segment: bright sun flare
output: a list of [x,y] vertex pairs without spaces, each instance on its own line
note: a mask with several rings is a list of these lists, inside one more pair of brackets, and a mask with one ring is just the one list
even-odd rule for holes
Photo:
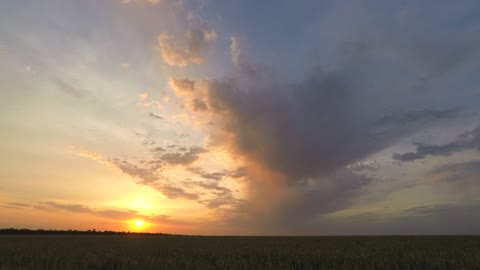
[[135,220],[134,223],[136,227],[142,227],[144,224],[145,223],[141,220]]

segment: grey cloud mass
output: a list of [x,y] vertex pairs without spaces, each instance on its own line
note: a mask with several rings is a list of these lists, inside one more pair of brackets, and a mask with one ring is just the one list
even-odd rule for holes
[[[468,79],[457,74],[478,60],[478,40],[472,39],[461,29],[449,36],[435,32],[421,33],[414,29],[382,29],[381,25],[372,25],[372,29],[362,29],[372,34],[373,38],[354,35],[339,38],[330,53],[328,60],[318,59],[310,70],[306,71],[304,76],[291,81],[277,75],[273,69],[258,63],[237,58],[246,56],[235,52],[240,50],[238,43],[232,51],[236,63],[231,73],[225,77],[190,82],[184,90],[181,84],[171,85],[179,97],[190,103],[194,100],[202,101],[206,106],[200,111],[191,106],[187,106],[191,111],[211,116],[215,125],[209,127],[214,143],[227,146],[231,152],[271,172],[279,183],[286,178],[285,194],[294,193],[293,199],[287,195],[273,195],[265,179],[249,174],[250,186],[250,204],[272,200],[271,221],[277,225],[294,226],[311,223],[314,227],[315,217],[347,208],[362,189],[378,179],[368,175],[351,171],[347,168],[436,123],[454,121],[464,107],[465,101],[461,99],[446,99],[453,92],[469,91],[461,86]],[[395,160],[409,160],[422,158],[428,155],[445,155],[471,148],[478,148],[478,129],[459,136],[455,143],[442,146],[419,145],[417,153],[394,154]],[[454,89],[441,87],[442,82],[448,80],[458,86]],[[170,81],[186,82],[183,78]],[[425,33],[428,38],[419,38]]]
[[452,109],[445,110],[431,109],[425,109],[418,111],[410,111],[403,113],[398,113],[385,116],[377,121],[376,124],[380,126],[386,126],[391,125],[395,126],[400,125],[406,125],[410,123],[420,122],[424,122],[428,123],[428,121],[432,121],[444,119],[450,119],[455,117],[458,115],[459,109],[456,108]]
[[421,143],[417,143],[417,148],[415,152],[407,152],[402,154],[398,153],[394,153],[392,156],[393,159],[398,161],[407,162],[425,158],[428,156],[449,156],[457,152],[472,149],[480,150],[480,126],[478,128],[471,130],[465,132],[459,135],[451,142],[446,144],[440,145],[432,145]]

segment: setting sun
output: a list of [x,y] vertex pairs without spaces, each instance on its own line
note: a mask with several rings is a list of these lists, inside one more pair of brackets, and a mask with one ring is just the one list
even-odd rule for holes
[[144,220],[140,219],[135,219],[128,221],[129,226],[131,230],[136,231],[142,231],[149,227],[148,224]]
[[144,226],[144,222],[141,220],[135,220],[134,223],[136,227],[140,227]]

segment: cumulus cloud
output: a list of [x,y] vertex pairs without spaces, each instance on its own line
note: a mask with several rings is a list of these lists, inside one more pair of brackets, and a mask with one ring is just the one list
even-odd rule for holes
[[191,110],[196,111],[208,111],[208,106],[206,102],[204,93],[199,93],[205,88],[201,87],[197,87],[194,80],[174,78],[170,78],[168,83],[176,95],[186,98],[186,104]]
[[174,90],[177,95],[189,95],[193,93],[195,89],[195,82],[194,80],[182,79],[174,78],[170,78],[168,83],[170,87]]
[[[272,219],[288,226],[290,215],[298,214],[297,225],[313,221],[313,217],[340,210],[348,206],[365,186],[376,180],[372,177],[355,169],[353,165],[438,121],[449,121],[456,117],[460,109],[460,104],[437,102],[437,96],[449,94],[444,90],[435,92],[425,80],[432,82],[449,76],[471,60],[462,53],[457,53],[459,47],[451,39],[460,41],[465,39],[459,35],[446,38],[441,35],[433,37],[436,49],[429,51],[431,43],[415,39],[416,34],[394,37],[379,30],[374,40],[340,40],[327,61],[320,60],[300,79],[289,81],[261,65],[245,60],[244,52],[240,53],[238,38],[231,38],[231,55],[236,67],[232,73],[223,78],[194,81],[186,79],[171,79],[170,85],[177,95],[185,100],[186,108],[210,118],[216,124],[207,126],[212,143],[225,147],[232,155],[244,160],[249,188],[249,202],[243,205],[255,209],[267,208]],[[477,139],[465,136],[457,150],[476,144]],[[474,55],[475,43],[467,43],[466,55]],[[201,110],[191,105],[196,99],[204,104]],[[417,88],[420,83],[423,87],[421,91]],[[400,43],[392,42],[392,37]],[[397,44],[409,44],[402,47]]]
[[205,26],[199,26],[189,30],[184,38],[180,40],[176,40],[174,36],[164,33],[160,34],[157,39],[157,43],[160,50],[161,56],[165,63],[171,66],[184,67],[193,64],[201,64],[205,61],[204,56],[211,48],[213,41],[216,39],[217,35],[214,31]]
[[[393,114],[385,112],[384,106],[377,106],[372,101],[379,92],[372,91],[362,82],[369,77],[352,75],[350,70],[326,71],[320,68],[314,70],[304,81],[298,84],[275,82],[265,82],[261,77],[248,73],[241,73],[222,80],[208,80],[197,83],[189,82],[183,90],[177,89],[176,93],[185,98],[188,103],[196,99],[205,103],[205,110],[213,116],[217,125],[210,129],[217,143],[228,144],[233,152],[260,163],[270,170],[285,174],[290,182],[296,182],[326,174],[360,160],[390,145],[396,140],[414,132],[419,127],[411,124],[428,118],[431,122],[451,115],[450,111],[437,111],[426,109],[421,109],[405,114]],[[357,66],[359,73],[365,73],[360,69],[364,63],[352,62],[347,69]],[[377,133],[378,125],[389,125],[389,129]],[[391,102],[393,107],[398,95],[384,102]],[[381,92],[385,86],[382,83],[378,88]],[[187,106],[194,111],[199,111],[191,106]]]
[[428,156],[449,156],[457,152],[472,149],[480,150],[480,127],[475,128],[477,129],[470,130],[463,133],[457,136],[454,140],[449,143],[441,145],[432,145],[421,143],[417,143],[417,148],[415,152],[407,152],[402,154],[398,153],[394,153],[392,156],[393,159],[403,162],[407,162],[425,158]]

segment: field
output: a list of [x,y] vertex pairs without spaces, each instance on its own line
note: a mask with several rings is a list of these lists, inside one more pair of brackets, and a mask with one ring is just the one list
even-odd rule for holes
[[211,237],[177,236],[117,235],[0,235],[0,270],[31,269],[65,270],[74,269],[290,269],[396,269],[402,270],[413,269],[427,270],[432,269],[480,269],[480,236],[412,236],[402,237],[398,236],[380,237]]

